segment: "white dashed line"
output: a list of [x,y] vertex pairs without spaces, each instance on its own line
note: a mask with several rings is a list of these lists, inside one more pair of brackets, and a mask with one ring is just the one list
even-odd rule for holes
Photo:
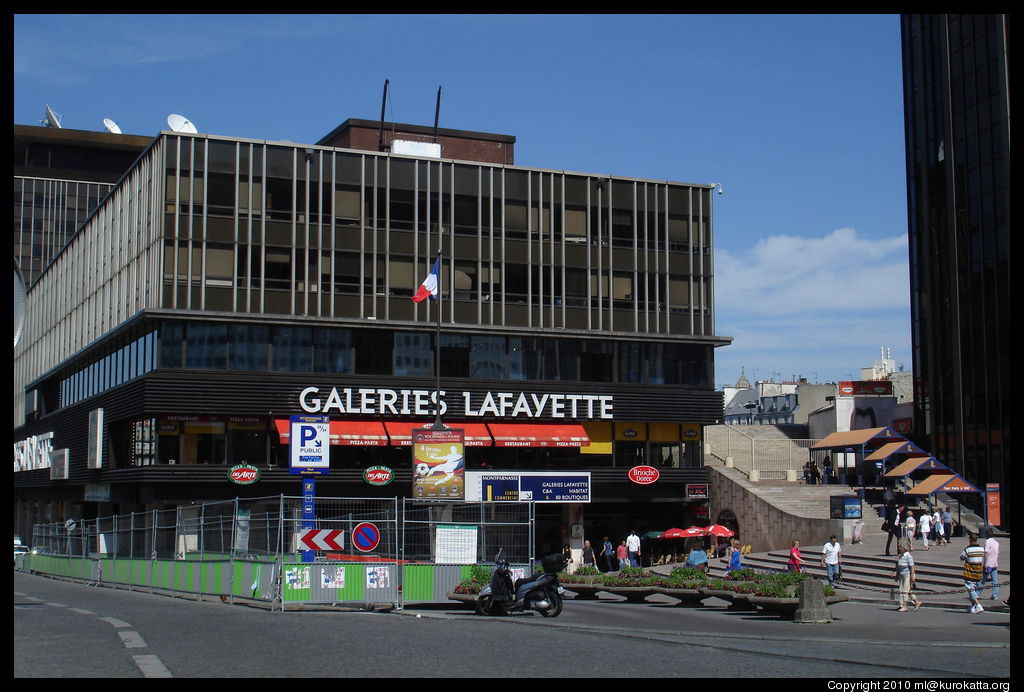
[[70,608],[71,611],[79,614],[86,615],[96,615],[96,613],[85,609],[77,608]]
[[116,628],[128,628],[132,626],[130,624],[122,620],[112,617],[100,617],[99,619],[111,625]]
[[44,604],[52,607],[65,608],[69,607],[64,604],[53,602],[47,602]]
[[146,678],[169,678],[173,677],[169,670],[165,667],[157,656],[153,655],[136,655],[132,657],[135,663]]
[[137,632],[133,631],[128,631],[120,630],[118,634],[126,648],[146,648],[147,644]]

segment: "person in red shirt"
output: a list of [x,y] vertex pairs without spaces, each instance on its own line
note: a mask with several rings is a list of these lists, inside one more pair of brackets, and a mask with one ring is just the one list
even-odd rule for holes
[[797,540],[793,540],[789,555],[788,569],[792,572],[801,572],[801,567],[804,562],[800,553],[800,542]]

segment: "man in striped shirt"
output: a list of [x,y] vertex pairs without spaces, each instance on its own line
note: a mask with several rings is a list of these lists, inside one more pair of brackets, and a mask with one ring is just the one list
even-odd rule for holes
[[961,553],[960,558],[963,562],[963,576],[968,595],[972,604],[970,610],[972,614],[981,613],[984,609],[979,602],[985,555],[984,547],[978,545],[978,535],[971,533],[969,537],[969,544]]

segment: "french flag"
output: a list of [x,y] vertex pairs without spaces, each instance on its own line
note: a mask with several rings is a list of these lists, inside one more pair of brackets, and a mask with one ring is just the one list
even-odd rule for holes
[[412,298],[413,302],[418,303],[428,298],[436,300],[438,295],[439,275],[439,268],[440,256],[435,261],[431,271],[419,287],[416,293]]

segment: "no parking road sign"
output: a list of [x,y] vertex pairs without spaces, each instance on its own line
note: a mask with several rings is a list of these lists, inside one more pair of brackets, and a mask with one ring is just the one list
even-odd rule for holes
[[357,525],[352,532],[351,540],[353,547],[363,552],[369,552],[377,548],[381,537],[379,529],[373,524],[368,522],[364,522]]

